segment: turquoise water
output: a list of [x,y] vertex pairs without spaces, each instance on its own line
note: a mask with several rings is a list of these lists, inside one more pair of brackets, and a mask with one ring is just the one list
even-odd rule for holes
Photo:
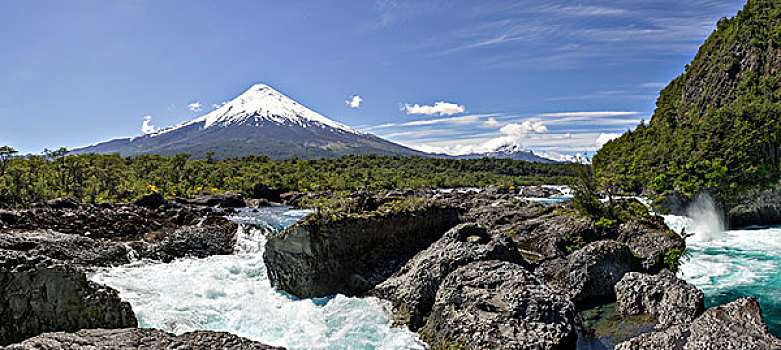
[[198,259],[183,259],[167,264],[138,261],[125,266],[103,270],[91,276],[92,280],[117,288],[122,298],[131,304],[141,327],[157,328],[176,333],[200,330],[227,331],[247,338],[291,349],[424,349],[425,345],[416,334],[405,328],[391,327],[390,304],[374,298],[351,298],[340,295],[319,299],[295,299],[271,287],[262,257],[266,236],[294,223],[309,212],[293,211],[286,208],[265,208],[257,212],[243,210],[231,217],[235,221],[251,225],[240,225],[235,254]]
[[759,300],[764,319],[770,331],[777,336],[781,336],[781,227],[776,227],[723,231],[707,228],[712,226],[694,219],[677,216],[665,216],[669,226],[679,232],[684,228],[695,235],[686,240],[690,255],[684,259],[681,267],[680,276],[705,292],[706,307],[721,305],[739,298],[753,296]]

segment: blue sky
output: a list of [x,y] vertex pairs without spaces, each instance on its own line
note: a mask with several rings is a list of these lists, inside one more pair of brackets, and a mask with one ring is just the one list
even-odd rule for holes
[[686,0],[552,1],[231,1],[29,1],[0,2],[0,143],[26,152],[40,152],[43,148],[78,147],[113,138],[140,135],[144,116],[151,116],[150,126],[165,127],[199,116],[258,82],[266,83],[329,118],[419,148],[451,152],[485,149],[508,137],[537,152],[568,154],[594,151],[602,140],[650,118],[659,89],[681,72],[721,16],[732,16],[743,6],[743,1]]

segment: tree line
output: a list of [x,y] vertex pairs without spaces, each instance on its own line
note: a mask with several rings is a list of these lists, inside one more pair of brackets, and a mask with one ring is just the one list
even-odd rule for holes
[[487,158],[466,160],[374,155],[344,156],[339,158],[302,160],[295,157],[277,162],[265,156],[253,156],[216,160],[210,155],[203,159],[192,159],[188,153],[174,156],[145,155],[125,157],[115,154],[69,154],[67,149],[47,150],[41,155],[20,156],[12,147],[0,147],[0,203],[9,206],[18,206],[66,196],[93,203],[112,202],[131,202],[147,193],[156,192],[168,197],[191,197],[233,191],[249,196],[254,186],[259,184],[285,191],[348,191],[360,189],[379,190],[431,187],[503,186],[560,183],[569,184],[580,165],[570,164],[546,164],[512,160]]

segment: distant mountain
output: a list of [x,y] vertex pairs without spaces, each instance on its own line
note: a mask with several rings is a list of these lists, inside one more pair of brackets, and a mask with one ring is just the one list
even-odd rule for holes
[[131,138],[117,139],[74,150],[71,153],[118,153],[125,156],[147,154],[174,155],[180,153],[189,153],[198,158],[204,158],[208,152],[214,152],[217,158],[237,157],[249,155],[265,155],[277,160],[295,156],[302,158],[314,158],[337,157],[350,154],[409,155],[427,156],[427,154],[354,129],[329,119],[296,102],[265,84],[259,84],[253,86],[241,95],[210,113],[198,118],[148,134]]
[[481,153],[477,153],[454,156],[455,158],[462,159],[475,159],[488,157],[489,158],[509,159],[543,163],[558,163],[559,161],[537,155],[532,151],[523,149],[520,145],[506,145],[491,152]]

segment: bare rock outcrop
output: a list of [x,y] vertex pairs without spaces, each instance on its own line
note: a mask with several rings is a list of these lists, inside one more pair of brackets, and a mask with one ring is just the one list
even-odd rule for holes
[[478,349],[574,349],[577,338],[575,306],[568,299],[549,288],[529,271],[517,264],[492,260],[476,262],[460,268],[448,275],[440,287],[431,314],[419,334],[430,344],[455,345]]
[[124,328],[126,329],[93,329],[81,330],[74,333],[57,332],[43,334],[16,344],[7,347],[8,350],[75,350],[79,349],[154,350],[193,349],[263,350],[283,350],[283,348],[270,346],[228,333],[222,332],[200,331],[184,333],[179,336],[159,330],[153,329]]

